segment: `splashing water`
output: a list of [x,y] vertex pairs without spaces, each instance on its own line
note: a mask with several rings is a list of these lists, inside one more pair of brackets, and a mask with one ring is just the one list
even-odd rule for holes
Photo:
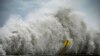
[[[22,20],[20,16],[11,16],[7,23],[1,28],[0,29],[0,54],[6,55],[16,55],[35,54],[57,54],[63,47],[63,41],[66,40],[70,40],[72,43],[72,45],[68,46],[68,47],[65,52],[66,53],[74,53],[78,54],[82,53],[87,54],[100,54],[100,40],[99,42],[100,36],[99,38],[100,33],[97,32],[92,30],[89,30],[88,25],[86,25],[81,16],[77,14],[70,8],[69,7],[71,6],[65,6],[70,3],[69,2],[70,1],[66,0],[49,0],[51,1],[43,5],[43,7],[39,10],[38,11],[33,13],[29,13],[26,18],[28,18],[24,21]],[[65,1],[67,1],[68,2],[66,5]]]

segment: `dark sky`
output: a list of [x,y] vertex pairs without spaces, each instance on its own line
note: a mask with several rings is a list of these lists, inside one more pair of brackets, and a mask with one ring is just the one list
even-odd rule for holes
[[[34,10],[39,7],[37,1],[35,0],[34,1],[33,0],[0,0],[0,27],[2,27],[5,23],[9,19],[10,15],[21,15],[22,17],[25,17],[25,16],[29,11]],[[24,1],[24,2],[23,1]],[[33,1],[33,2],[32,1]]]
[[[86,14],[87,14],[87,18],[89,18],[87,20],[89,24],[96,28],[99,27],[100,27],[99,25],[100,23],[100,0],[87,0],[86,3],[85,2],[83,6],[81,6],[81,7]],[[90,21],[90,22],[89,23],[89,21]]]
[[[39,9],[40,3],[40,2],[45,1],[47,0],[0,0],[0,27],[2,27],[9,18],[10,15],[16,15],[17,14],[23,16],[21,17],[25,17],[25,16],[29,11],[34,10],[35,11],[38,7]],[[100,20],[100,10],[99,12],[100,8],[100,0],[86,0],[86,2],[79,7],[80,10],[87,13],[89,17],[87,17],[91,19],[87,19],[93,22],[99,22]]]

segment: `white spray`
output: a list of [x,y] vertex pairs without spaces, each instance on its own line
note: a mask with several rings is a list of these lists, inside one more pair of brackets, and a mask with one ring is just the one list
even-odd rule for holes
[[[0,47],[0,50],[3,55],[6,53],[7,54],[15,54],[19,55],[26,54],[57,54],[63,47],[63,42],[61,41],[68,39],[66,40],[70,40],[72,43],[73,44],[66,49],[66,53],[83,53],[85,52],[87,54],[94,54],[94,51],[98,52],[95,54],[100,54],[100,41],[95,39],[100,39],[99,37],[98,37],[100,33],[96,34],[96,32],[90,30],[89,31],[87,26],[81,17],[74,11],[70,8],[68,8],[72,6],[66,6],[69,5],[71,1],[67,0],[51,0],[44,4],[42,4],[43,7],[35,12],[34,13],[32,12],[27,15],[25,21],[22,20],[20,16],[11,16],[7,23],[1,28],[0,29],[0,46],[4,46],[2,47]],[[97,47],[98,49],[98,50],[96,49]]]

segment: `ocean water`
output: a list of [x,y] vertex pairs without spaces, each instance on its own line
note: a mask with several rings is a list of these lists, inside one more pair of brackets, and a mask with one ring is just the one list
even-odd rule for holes
[[98,32],[94,30],[89,28],[88,26],[84,21],[82,17],[73,10],[70,6],[65,6],[68,5],[64,2],[68,0],[60,1],[62,0],[60,0],[56,0],[54,1],[52,0],[46,4],[41,5],[44,6],[36,12],[32,12],[28,14],[27,13],[26,20],[22,20],[21,16],[19,15],[14,15],[10,17],[10,18],[5,25],[1,28],[0,29],[0,54],[3,55],[29,55],[27,54],[34,55],[40,55],[38,54],[45,55],[55,55],[60,53],[60,52],[64,47],[63,42],[64,44],[64,40],[68,40],[72,43],[68,46],[67,46],[64,52],[64,53],[69,54],[88,54],[90,55],[95,54],[100,55],[100,34],[99,30]]

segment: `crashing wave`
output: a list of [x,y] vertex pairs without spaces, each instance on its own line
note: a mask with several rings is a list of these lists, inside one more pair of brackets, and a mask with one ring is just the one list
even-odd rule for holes
[[11,17],[7,23],[1,28],[0,29],[0,46],[3,46],[1,47],[0,48],[0,53],[2,53],[4,55],[20,55],[33,54],[31,55],[40,54],[55,54],[59,53],[59,52],[63,47],[63,41],[65,40],[69,40],[73,43],[67,48],[66,49],[65,53],[70,54],[68,53],[79,54],[99,54],[100,56],[100,44],[99,37],[100,33],[95,31],[91,30],[88,29],[88,24],[87,26],[82,17],[77,14],[74,13],[74,11],[68,8],[64,7],[61,6],[62,9],[59,9],[57,6],[56,10],[50,10],[49,12],[47,8],[46,11],[46,12],[41,13],[42,10],[44,10],[44,8],[40,9],[38,13],[34,13],[29,15],[27,20],[25,21],[22,20],[20,16],[15,16]]

